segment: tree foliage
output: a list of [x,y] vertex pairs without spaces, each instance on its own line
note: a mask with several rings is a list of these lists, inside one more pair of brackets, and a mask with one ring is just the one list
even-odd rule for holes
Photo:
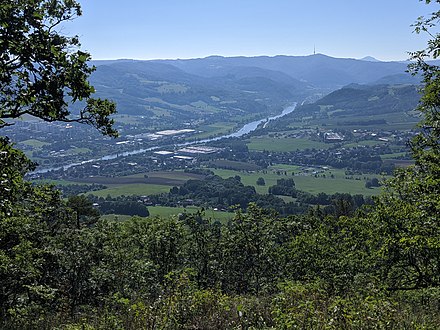
[[[1,2],[0,11],[0,127],[11,124],[10,119],[14,119],[26,114],[48,121],[59,121],[87,123],[97,128],[104,134],[116,137],[117,133],[112,127],[113,120],[108,117],[116,112],[115,104],[109,101],[91,97],[95,89],[90,85],[87,79],[95,69],[87,64],[91,55],[78,49],[80,45],[78,37],[70,37],[63,35],[60,31],[63,24],[81,14],[80,4],[73,0],[6,0]],[[71,116],[69,105],[78,101],[85,103],[83,109],[75,116]]]
[[[440,283],[439,270],[440,264],[440,198],[440,67],[425,60],[436,59],[440,56],[440,34],[431,31],[440,21],[440,10],[433,13],[428,17],[420,17],[415,24],[415,33],[427,33],[431,36],[426,49],[411,54],[414,61],[410,66],[410,70],[415,74],[419,74],[423,77],[422,97],[418,109],[422,116],[419,126],[419,132],[413,139],[410,144],[415,165],[396,171],[395,177],[387,182],[385,193],[377,199],[375,207],[368,219],[372,225],[371,242],[376,258],[376,264],[380,276],[387,287],[393,290],[411,290],[429,287],[438,287]],[[425,1],[428,5],[432,1]]]

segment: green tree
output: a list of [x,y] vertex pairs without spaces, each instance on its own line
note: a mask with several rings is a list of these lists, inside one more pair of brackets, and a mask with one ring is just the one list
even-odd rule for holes
[[[116,112],[115,104],[109,101],[91,97],[95,89],[90,85],[87,79],[95,69],[86,63],[91,59],[90,54],[79,50],[80,43],[78,37],[67,37],[60,32],[62,24],[82,14],[80,6],[75,0],[5,0],[1,2],[0,15],[0,128],[12,124],[11,120],[26,114],[48,121],[57,121],[86,123],[95,127],[103,133],[115,137],[117,133],[112,126],[113,120],[109,117]],[[85,105],[75,116],[71,116],[69,105],[81,100]]]
[[77,228],[80,229],[81,223],[86,224],[90,224],[96,222],[98,219],[100,214],[98,210],[93,207],[93,203],[86,196],[82,195],[72,196],[68,198],[67,205],[69,208],[73,210],[75,215]]
[[276,266],[277,252],[276,236],[275,231],[277,219],[277,213],[259,208],[254,203],[250,203],[246,215],[239,210],[233,219],[224,230],[222,234],[222,240],[220,244],[221,251],[222,283],[224,290],[241,294],[254,293],[259,293],[269,289],[273,284],[278,274],[278,270]]
[[256,182],[257,185],[261,186],[265,186],[265,181],[263,177],[259,177]]
[[[423,77],[422,97],[418,109],[422,115],[422,119],[419,125],[419,132],[411,142],[412,154],[416,165],[397,171],[394,178],[386,183],[386,192],[377,199],[374,211],[370,216],[371,226],[371,242],[376,252],[376,269],[380,269],[380,275],[387,287],[396,290],[404,290],[440,286],[440,258],[440,110],[440,67],[426,62],[425,59],[437,59],[440,55],[440,34],[431,31],[440,22],[440,9],[427,17],[420,17],[415,25],[415,31],[419,33],[426,32],[431,36],[426,49],[413,53],[412,58],[415,62],[409,67],[414,74],[419,74]],[[438,1],[423,1],[428,4],[432,2],[439,4]]]
[[[0,128],[14,124],[14,120],[26,114],[47,121],[76,122],[90,124],[104,134],[111,136],[117,136],[111,117],[116,111],[115,104],[107,100],[93,98],[94,89],[87,81],[94,68],[87,65],[90,55],[79,50],[79,38],[64,36],[60,31],[63,24],[81,14],[80,6],[75,0],[5,0],[0,3]],[[6,138],[0,137],[0,318],[4,320],[11,318],[18,322],[13,328],[38,327],[25,324],[28,319],[40,320],[57,297],[64,295],[62,291],[77,292],[76,297],[83,297],[83,293],[62,285],[64,276],[61,269],[73,270],[60,256],[66,255],[67,249],[62,248],[65,244],[62,238],[73,238],[79,235],[73,225],[74,220],[58,192],[47,186],[34,186],[24,180],[24,175],[36,167],[22,152],[13,148]],[[70,106],[75,103],[84,107],[73,115]],[[68,230],[73,230],[73,235],[65,235]],[[65,277],[75,276],[74,270]],[[84,211],[77,208],[77,214]]]

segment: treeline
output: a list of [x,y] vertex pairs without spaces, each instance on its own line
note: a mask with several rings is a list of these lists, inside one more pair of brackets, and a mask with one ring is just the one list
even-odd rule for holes
[[[207,175],[205,179],[201,180],[189,180],[180,187],[175,187],[171,188],[169,193],[157,195],[149,196],[149,202],[153,204],[175,207],[182,206],[193,205],[210,208],[216,208],[224,210],[229,210],[237,207],[245,211],[249,203],[254,203],[258,206],[267,209],[272,209],[282,215],[301,214],[306,213],[310,207],[321,205],[323,214],[351,215],[356,210],[366,204],[372,204],[371,197],[360,195],[353,195],[346,193],[327,194],[323,193],[315,195],[295,189],[295,181],[291,178],[282,178],[277,180],[277,184],[268,188],[269,194],[258,194],[253,186],[245,186],[238,175],[224,179],[210,172],[199,172],[195,170],[198,173],[203,173]],[[278,196],[287,196],[295,198],[295,201],[290,202],[286,202]]]
[[76,184],[60,185],[56,185],[55,188],[61,192],[64,198],[66,198],[70,196],[73,196],[89,192],[101,190],[107,188],[107,186],[93,183],[94,184]]
[[93,202],[96,209],[102,214],[113,214],[135,216],[145,217],[149,216],[149,212],[147,207],[141,199],[137,196],[120,196],[112,198],[113,197],[107,196],[106,198],[90,195],[86,198],[90,201]]

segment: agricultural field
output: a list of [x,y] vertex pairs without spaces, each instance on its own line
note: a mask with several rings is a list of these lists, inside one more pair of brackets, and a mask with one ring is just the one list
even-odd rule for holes
[[310,139],[296,138],[290,138],[286,137],[278,138],[272,138],[268,136],[263,136],[261,137],[252,137],[249,141],[248,146],[250,150],[257,151],[284,152],[300,150],[309,149],[326,149],[330,147],[330,145],[322,142],[309,140]]
[[[222,169],[208,168],[221,177],[226,178],[238,175],[244,185],[249,185],[254,187],[259,194],[267,194],[269,187],[276,184],[280,178],[293,178],[297,189],[315,194],[322,192],[329,194],[338,193],[373,195],[380,193],[381,188],[365,188],[365,182],[374,178],[384,180],[383,176],[370,174],[360,175],[346,175],[345,170],[322,167],[303,167],[292,165],[275,164],[267,169],[254,170]],[[104,197],[108,195],[112,197],[136,195],[145,196],[169,192],[173,186],[180,186],[190,179],[203,179],[204,176],[180,171],[159,171],[120,177],[92,177],[80,179],[73,181],[45,181],[46,183],[59,184],[102,184],[108,188],[88,193],[100,197]],[[265,186],[255,184],[258,178],[264,178]]]
[[144,184],[122,184],[120,185],[108,185],[107,184],[108,188],[96,191],[91,192],[88,194],[94,195],[100,197],[105,197],[109,195],[113,197],[136,195],[150,195],[164,193],[169,192],[171,187],[166,185]]
[[36,180],[32,180],[32,183],[39,184],[58,185],[62,185],[60,186],[67,185],[76,184],[80,184],[80,183],[72,181],[64,180],[60,179],[56,180],[48,179],[44,179],[42,180],[38,179]]
[[[148,208],[151,218],[157,217],[162,218],[167,218],[175,216],[184,213],[190,214],[195,213],[201,209],[194,206],[189,206],[185,208],[181,207],[150,206]],[[218,211],[211,209],[205,209],[203,212],[206,218],[208,218],[222,222],[226,222],[234,217],[235,213],[229,212]],[[131,218],[133,216],[126,215],[110,214],[102,215],[101,218],[102,219],[117,221],[125,221]]]
[[107,186],[108,188],[101,190],[90,192],[90,194],[101,197],[105,197],[109,195],[112,197],[135,195],[151,195],[169,192],[170,188],[174,186],[179,186],[191,179],[198,179],[203,178],[203,176],[189,173],[185,173],[182,171],[174,171],[166,172],[163,171],[159,172],[151,172],[127,176],[117,177],[92,177],[77,179],[74,183],[101,184]]
[[[195,213],[201,209],[194,206],[189,206],[184,208],[182,207],[176,207],[154,206],[149,206],[148,209],[150,213],[150,217],[162,217],[166,218],[172,216],[176,216],[182,213],[189,213],[187,214]],[[205,216],[214,220],[222,221],[226,221],[232,219],[235,213],[231,212],[227,212],[210,209],[205,209],[204,212]]]
[[29,139],[19,142],[19,143],[24,145],[29,146],[36,149],[40,148],[46,145],[49,145],[50,143],[45,142],[35,139]]
[[[261,194],[267,194],[269,187],[276,184],[278,179],[285,178],[293,178],[297,189],[315,194],[322,192],[327,194],[344,193],[370,195],[376,195],[380,193],[381,188],[365,188],[366,181],[373,178],[377,178],[381,181],[385,177],[378,175],[369,174],[361,175],[346,175],[345,170],[326,168],[303,168],[296,166],[280,165],[276,165],[265,170],[252,172],[248,172],[219,169],[211,169],[215,174],[225,178],[238,175],[241,177],[241,182],[245,185],[254,186],[257,192]],[[265,186],[260,186],[255,183],[260,176],[265,180]]]
[[196,133],[189,138],[188,140],[194,140],[194,138],[201,139],[203,139],[216,136],[225,135],[230,133],[236,128],[236,124],[235,123],[227,122],[217,122],[212,124],[199,126],[197,130],[201,133]]
[[142,124],[144,120],[144,116],[134,115],[124,114],[120,114],[122,115],[115,115],[114,118],[116,123],[120,123],[130,125],[135,125]]
[[381,159],[383,160],[394,159],[398,159],[402,157],[406,157],[407,155],[407,153],[405,152],[396,152],[396,153],[381,155]]
[[254,171],[259,170],[262,168],[261,167],[255,164],[251,163],[235,161],[221,159],[208,162],[205,165],[209,167],[220,168],[229,169],[239,171]]

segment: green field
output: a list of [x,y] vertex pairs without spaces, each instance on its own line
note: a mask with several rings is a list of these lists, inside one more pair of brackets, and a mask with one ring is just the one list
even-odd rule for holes
[[395,153],[382,155],[380,156],[382,160],[393,159],[398,159],[398,158],[406,156],[408,154],[405,152],[399,152]]
[[181,171],[171,171],[167,172],[163,171],[158,171],[120,177],[90,177],[80,179],[76,182],[92,184],[92,183],[105,185],[109,188],[89,193],[103,198],[109,195],[112,197],[117,197],[123,195],[127,196],[132,195],[151,195],[169,192],[170,188],[174,186],[180,186],[190,179],[199,179],[204,177],[200,175],[188,173]]
[[191,140],[195,139],[193,138],[202,139],[215,136],[225,135],[228,134],[232,132],[236,126],[236,124],[235,123],[227,122],[219,122],[211,124],[199,126],[198,129],[202,133],[197,133],[191,136],[190,140]]
[[106,197],[108,194],[112,197],[136,195],[144,196],[145,195],[151,195],[169,192],[171,186],[148,184],[128,184],[124,185],[106,185],[109,187],[106,189],[94,191],[87,194],[92,194],[99,197]]
[[228,169],[240,171],[256,171],[261,169],[261,167],[255,164],[246,162],[242,162],[227,160],[219,159],[221,160],[217,160],[211,161],[206,163],[206,166],[211,167]]
[[383,145],[388,143],[383,141],[377,140],[361,140],[363,141],[356,142],[352,142],[344,144],[344,147],[349,148],[363,146],[370,146]]
[[115,115],[114,118],[117,123],[128,124],[128,125],[141,124],[142,122],[142,117],[137,115],[131,115],[125,114],[123,115]]
[[[214,173],[224,178],[233,177],[231,176],[239,175],[243,184],[246,185],[254,186],[257,192],[261,194],[267,194],[269,187],[276,184],[278,179],[285,178],[293,178],[297,189],[315,194],[322,192],[327,194],[344,193],[370,195],[376,195],[380,193],[381,188],[377,188],[369,189],[364,186],[367,179],[377,178],[382,181],[383,176],[369,174],[363,175],[345,176],[345,170],[335,169],[310,168],[301,170],[299,166],[279,165],[274,165],[266,171],[261,171],[250,173],[231,170],[215,169],[211,169]],[[255,183],[260,176],[265,180],[265,186],[259,186]],[[319,172],[315,176],[314,172]],[[294,176],[291,175],[294,171]]]
[[108,214],[107,214],[100,216],[100,219],[104,220],[117,221],[124,221],[128,220],[132,218],[132,216],[128,215],[109,214]]
[[45,180],[33,180],[30,182],[37,184],[41,184],[58,185],[65,185],[78,184],[82,184],[74,181],[61,180],[43,179]]
[[46,145],[47,145],[51,144],[49,143],[34,139],[30,139],[22,141],[19,143],[22,144],[33,147],[34,148],[40,148]]
[[[183,213],[187,213],[189,214],[196,213],[200,208],[194,206],[190,206],[185,208],[181,207],[150,206],[149,205],[148,209],[150,213],[149,217],[153,217],[166,218],[176,216]],[[217,220],[222,222],[226,222],[234,217],[235,213],[229,212],[216,211],[212,209],[207,209],[209,210],[204,210],[205,217],[213,220]],[[125,221],[133,217],[128,215],[127,215],[110,214],[101,216],[101,219],[114,220],[121,221]]]
[[250,150],[259,151],[286,152],[299,150],[310,149],[328,149],[331,145],[326,143],[299,138],[273,138],[266,136],[261,137],[254,137],[249,140],[248,146]]
[[[366,180],[374,178],[383,179],[383,176],[370,174],[349,176],[344,175],[346,170],[314,167],[306,168],[294,165],[276,164],[264,170],[249,171],[225,169],[220,169],[208,168],[221,177],[226,178],[232,177],[238,175],[244,185],[254,186],[257,192],[261,194],[267,194],[269,187],[276,184],[278,179],[285,178],[293,178],[296,184],[297,189],[309,192],[315,194],[322,192],[329,194],[338,193],[345,193],[371,195],[377,195],[381,190],[380,188],[369,189],[365,187]],[[94,177],[86,178],[76,181],[53,180],[35,181],[41,183],[47,183],[57,185],[80,184],[102,184],[108,187],[105,189],[87,193],[97,196],[102,197],[109,195],[112,197],[135,195],[145,196],[163,193],[168,193],[171,187],[176,186],[180,186],[190,179],[203,179],[203,176],[180,171],[160,172],[152,172],[133,175],[122,177]],[[255,183],[260,176],[265,180],[265,186],[259,186]],[[389,159],[388,161],[398,162],[399,161]],[[407,161],[401,161],[406,163],[401,165],[406,165]]]
[[[154,216],[162,217],[166,217],[175,216],[182,213],[196,213],[201,208],[193,206],[189,206],[185,208],[181,207],[176,207],[154,206],[149,206],[148,209],[150,213],[150,217],[156,217]],[[234,217],[234,212],[228,212],[216,211],[212,209],[208,209],[204,211],[205,216],[214,220],[226,221]]]

